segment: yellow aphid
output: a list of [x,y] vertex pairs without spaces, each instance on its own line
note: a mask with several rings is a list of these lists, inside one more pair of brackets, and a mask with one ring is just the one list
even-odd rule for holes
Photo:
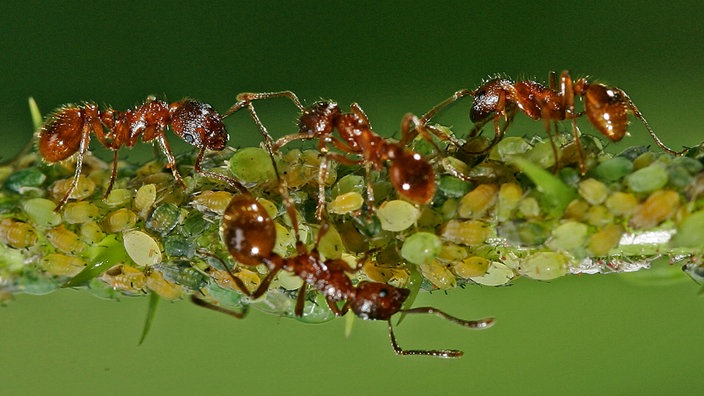
[[[261,280],[257,272],[244,268],[238,268],[237,271],[232,273],[233,276],[241,280],[244,284],[249,292],[252,293],[258,288],[261,283]],[[215,270],[210,273],[218,286],[234,290],[242,291],[237,285],[227,271],[223,270]]]
[[582,221],[586,219],[588,211],[590,207],[589,203],[581,199],[575,199],[570,202],[565,210],[564,217],[566,219],[571,219],[579,221]]
[[607,197],[609,191],[607,186],[600,181],[592,178],[588,178],[580,182],[578,186],[578,192],[589,204],[593,205],[597,205],[602,203]]
[[498,191],[498,187],[494,184],[481,184],[461,198],[459,206],[457,210],[459,217],[477,219],[483,217],[491,207],[493,207],[496,201]]
[[275,279],[271,282],[270,288],[274,288],[281,287],[286,290],[298,290],[303,285],[304,281],[301,277],[295,275],[295,274],[285,271],[281,271],[277,273],[277,274]]
[[362,270],[369,280],[376,282],[387,283],[397,287],[402,287],[406,286],[409,280],[410,276],[407,270],[402,267],[380,266],[373,260],[366,260],[362,268]]
[[331,223],[327,227],[318,244],[318,252],[326,259],[339,259],[345,251],[341,236],[335,227]]
[[126,265],[116,265],[105,272],[100,278],[115,290],[119,290],[125,292],[138,293],[142,293],[146,284],[147,278],[144,272],[132,266]]
[[150,210],[154,204],[156,200],[156,184],[145,184],[138,189],[133,202],[134,208],[136,210],[140,217],[145,218]]
[[469,254],[466,247],[462,246],[452,243],[444,243],[441,248],[440,252],[437,257],[438,259],[448,261],[459,261],[463,260],[469,256]]
[[328,206],[328,211],[335,214],[340,214],[340,215],[352,212],[360,209],[364,203],[364,199],[361,194],[353,191],[336,196]]
[[221,215],[224,213],[225,209],[231,200],[233,195],[232,193],[225,191],[218,191],[206,190],[194,197],[191,203],[196,209],[202,212],[206,212],[207,211]]
[[122,208],[109,213],[105,216],[102,222],[102,228],[109,233],[115,233],[124,231],[135,227],[137,216],[134,212],[126,208]]
[[659,190],[654,192],[640,205],[636,209],[630,221],[631,225],[637,228],[646,228],[653,227],[670,218],[676,211],[679,206],[680,198],[677,192],[670,190]]
[[125,233],[123,236],[123,244],[129,256],[137,265],[146,267],[161,263],[162,259],[162,255],[160,247],[154,238],[144,232],[138,230],[134,230]]
[[100,213],[98,207],[87,201],[80,201],[76,202],[70,202],[65,205],[62,214],[64,221],[69,224],[81,224],[92,220],[98,217]]
[[[69,197],[70,199],[79,200],[83,200],[89,197],[94,193],[96,186],[92,180],[83,175],[79,175],[78,184]],[[50,195],[56,200],[63,198],[73,182],[73,177],[70,178],[59,180],[55,182],[50,186],[49,191]]]
[[416,221],[420,213],[416,207],[410,203],[402,200],[392,200],[383,202],[377,210],[377,214],[381,224],[382,229],[393,232],[400,232],[412,226]]
[[605,200],[605,205],[614,215],[619,216],[627,216],[633,213],[638,205],[638,200],[632,193],[622,192],[614,192]]
[[612,248],[617,246],[624,232],[623,226],[616,224],[610,224],[599,230],[590,237],[587,243],[587,249],[590,255],[595,257],[606,256]]
[[275,204],[271,201],[264,198],[257,198],[257,202],[264,208],[269,216],[273,219],[277,217],[278,213],[278,209]]
[[80,237],[83,242],[90,244],[94,244],[99,242],[105,238],[105,233],[99,225],[94,221],[90,221],[81,225],[80,232]]
[[85,261],[78,257],[66,255],[58,253],[50,253],[43,257],[41,263],[41,267],[48,273],[55,276],[65,276],[70,277],[74,276],[84,269],[86,265]]
[[7,245],[16,248],[22,248],[34,245],[37,240],[37,234],[33,227],[29,224],[11,219],[7,218],[0,220],[0,241]]
[[488,239],[491,229],[487,223],[477,220],[462,221],[458,220],[451,220],[444,226],[441,236],[448,241],[469,246],[477,246],[483,243]]
[[122,188],[113,188],[109,194],[103,201],[107,205],[112,208],[117,207],[123,206],[129,203],[132,199],[132,193],[130,190]]
[[46,231],[46,236],[49,242],[58,250],[64,253],[74,254],[81,251],[85,245],[81,240],[77,234],[67,229],[62,225]]
[[530,196],[521,200],[518,205],[518,210],[521,215],[526,218],[534,218],[540,216],[540,206],[536,198]]
[[472,256],[461,261],[453,263],[453,270],[455,274],[460,277],[466,279],[474,277],[478,277],[483,275],[487,273],[490,264],[489,260],[483,257],[476,256]]
[[60,215],[54,211],[56,207],[56,203],[50,200],[43,198],[30,198],[32,199],[23,200],[21,204],[23,210],[24,210],[28,217],[29,222],[41,227],[52,227],[60,224],[62,220]]
[[439,289],[450,289],[457,286],[457,282],[455,276],[446,265],[444,265],[435,260],[428,264],[423,264],[419,265],[419,269],[423,276],[430,281],[433,285]]
[[153,292],[157,293],[161,297],[167,300],[171,301],[179,299],[184,295],[185,291],[182,287],[165,279],[160,271],[156,270],[147,270],[146,287]]
[[511,218],[511,213],[518,205],[523,195],[522,188],[517,183],[509,182],[501,185],[498,194],[498,199],[496,205],[497,221],[505,221]]
[[602,227],[613,222],[614,215],[603,205],[596,206],[592,206],[588,211],[585,219],[587,223],[596,227]]
[[521,274],[537,280],[551,280],[563,276],[567,273],[569,260],[568,258],[561,254],[556,252],[537,252],[525,258],[521,264],[519,270]]

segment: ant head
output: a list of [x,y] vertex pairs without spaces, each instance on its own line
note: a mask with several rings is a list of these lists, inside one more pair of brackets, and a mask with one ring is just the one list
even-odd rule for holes
[[377,282],[362,282],[357,286],[354,299],[352,299],[350,307],[355,314],[359,317],[366,320],[387,320],[401,309],[403,303],[411,292],[407,289],[397,288],[393,286]]
[[304,110],[299,120],[299,128],[300,132],[313,136],[318,136],[332,133],[334,126],[334,119],[342,113],[337,103],[332,101],[319,101]]
[[389,168],[389,178],[391,182],[398,194],[405,198],[421,205],[429,203],[434,196],[436,187],[434,171],[426,159],[419,154],[411,151],[400,150],[393,159]]
[[221,151],[226,147],[229,137],[226,129],[222,121],[222,116],[215,111],[210,105],[192,100],[185,100],[174,103],[170,106],[171,126],[174,132],[185,141],[193,146],[200,147],[204,145],[209,149],[217,151]]
[[473,92],[474,100],[470,112],[470,120],[474,123],[476,123],[484,120],[497,110],[499,104],[501,91],[506,91],[506,87],[512,86],[513,82],[509,80],[497,78],[490,80]]
[[256,265],[261,263],[263,258],[270,257],[276,237],[275,224],[264,208],[248,193],[234,195],[224,212],[220,228],[221,237],[230,254],[238,261],[247,265]]

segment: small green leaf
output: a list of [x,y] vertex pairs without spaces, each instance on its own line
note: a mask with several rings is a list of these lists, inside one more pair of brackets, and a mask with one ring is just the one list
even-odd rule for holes
[[89,257],[89,264],[79,273],[64,284],[63,287],[73,287],[81,285],[98,276],[113,266],[126,261],[130,261],[126,251],[122,242],[118,240],[116,235],[109,235],[96,245],[87,249],[86,252]]
[[561,215],[570,202],[577,196],[577,192],[559,179],[559,178],[545,170],[539,166],[523,158],[518,157],[514,157],[509,161],[515,165],[527,175],[536,186],[538,191],[542,193],[548,204],[552,206],[550,214],[556,216]]
[[147,334],[148,334],[154,319],[156,311],[160,298],[157,293],[151,292],[149,302],[148,309],[143,328],[142,333],[138,345],[141,345],[146,338]]

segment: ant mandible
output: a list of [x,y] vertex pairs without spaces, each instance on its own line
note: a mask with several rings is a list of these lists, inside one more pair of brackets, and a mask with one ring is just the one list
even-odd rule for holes
[[[405,148],[402,144],[388,140],[377,134],[372,130],[368,117],[357,103],[352,103],[350,113],[343,113],[338,104],[332,101],[320,101],[307,108],[302,105],[296,95],[290,91],[263,93],[242,93],[237,96],[238,102],[226,113],[226,117],[244,107],[248,107],[249,111],[265,138],[265,144],[271,154],[292,141],[318,139],[317,147],[322,156],[318,177],[319,191],[316,218],[322,219],[325,202],[325,181],[331,159],[343,164],[352,165],[363,164],[366,171],[367,198],[370,211],[374,206],[373,188],[370,177],[371,167],[379,172],[386,161],[389,161],[389,178],[393,186],[400,196],[418,204],[427,204],[433,198],[435,191],[435,175],[431,165],[419,154]],[[274,142],[260,121],[252,104],[254,100],[269,99],[275,97],[285,97],[291,100],[301,112],[298,122],[299,132],[285,136]],[[330,152],[331,147],[337,149],[342,153]],[[339,138],[333,135],[335,128],[338,132]],[[355,155],[359,158],[351,158],[346,155]]]
[[[468,328],[481,329],[494,325],[494,318],[487,318],[474,321],[462,320],[431,307],[422,307],[402,310],[402,305],[410,293],[408,289],[398,288],[384,283],[364,281],[355,286],[349,276],[359,270],[361,266],[352,267],[342,259],[323,259],[316,248],[327,229],[327,222],[320,228],[314,248],[309,251],[299,237],[296,213],[285,186],[277,172],[277,176],[286,211],[291,221],[296,241],[296,256],[282,257],[273,251],[276,238],[275,223],[261,204],[239,184],[234,186],[243,192],[233,196],[224,213],[220,227],[221,237],[229,252],[236,261],[248,266],[265,265],[269,271],[255,292],[250,292],[242,281],[228,270],[231,278],[240,290],[255,299],[263,295],[279,271],[284,270],[293,273],[304,281],[298,293],[294,314],[302,317],[307,287],[312,287],[322,293],[331,311],[337,316],[342,316],[350,310],[357,316],[366,320],[387,320],[393,350],[400,355],[423,355],[447,358],[461,357],[464,352],[457,350],[405,350],[399,346],[394,335],[391,317],[397,313],[417,313],[434,314]],[[192,301],[198,305],[239,318],[243,317],[244,313],[235,312],[219,307],[192,295]],[[337,302],[344,302],[341,308]]]
[[85,103],[81,105],[65,105],[50,116],[38,133],[38,144],[39,152],[46,162],[53,163],[64,160],[77,153],[75,173],[70,187],[55,208],[58,213],[77,186],[81,172],[83,159],[88,149],[91,133],[95,135],[99,142],[114,152],[113,164],[111,178],[105,196],[109,194],[116,179],[118,155],[118,151],[122,146],[133,147],[141,136],[143,142],[156,141],[167,159],[167,165],[171,170],[176,181],[185,189],[185,184],[178,172],[176,161],[163,132],[169,125],[174,133],[190,144],[200,149],[194,164],[194,168],[196,172],[220,178],[217,174],[203,171],[200,166],[206,149],[221,151],[226,147],[229,137],[220,115],[208,104],[189,99],[183,100],[170,104],[150,96],[144,103],[124,112],[119,112],[109,108],[101,111],[94,103]]
[[[550,123],[571,119],[574,139],[579,153],[580,170],[583,175],[587,172],[584,154],[579,138],[580,132],[576,124],[577,118],[585,114],[594,127],[611,141],[618,142],[628,133],[629,113],[640,120],[657,145],[671,154],[680,155],[688,150],[675,151],[663,144],[631,99],[622,89],[599,83],[591,83],[585,78],[580,78],[573,82],[568,70],[560,74],[559,81],[555,72],[550,72],[547,87],[540,83],[529,80],[515,82],[505,78],[493,78],[474,90],[462,89],[431,109],[419,120],[418,129],[429,128],[431,133],[439,134],[427,125],[428,121],[444,108],[466,96],[472,96],[474,100],[470,112],[470,120],[476,124],[468,136],[475,137],[483,126],[494,119],[494,137],[488,147],[483,152],[487,151],[500,141],[518,109],[534,120],[542,120],[551,143],[554,155],[557,160],[557,150],[552,136]],[[584,111],[579,114],[575,109],[575,97],[583,99]],[[501,118],[505,119],[503,126],[499,123]]]

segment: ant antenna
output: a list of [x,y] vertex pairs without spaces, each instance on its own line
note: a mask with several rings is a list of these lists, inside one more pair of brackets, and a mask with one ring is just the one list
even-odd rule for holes
[[[495,318],[487,318],[476,320],[464,320],[450,315],[442,311],[432,307],[416,307],[418,308],[404,309],[397,311],[406,314],[432,314],[450,321],[461,326],[474,329],[484,329],[492,326],[495,322]],[[443,358],[458,358],[464,355],[463,351],[452,349],[447,350],[443,349],[437,350],[406,350],[401,348],[397,343],[393,329],[391,318],[388,318],[387,320],[392,347],[397,355],[414,355],[431,356]]]

